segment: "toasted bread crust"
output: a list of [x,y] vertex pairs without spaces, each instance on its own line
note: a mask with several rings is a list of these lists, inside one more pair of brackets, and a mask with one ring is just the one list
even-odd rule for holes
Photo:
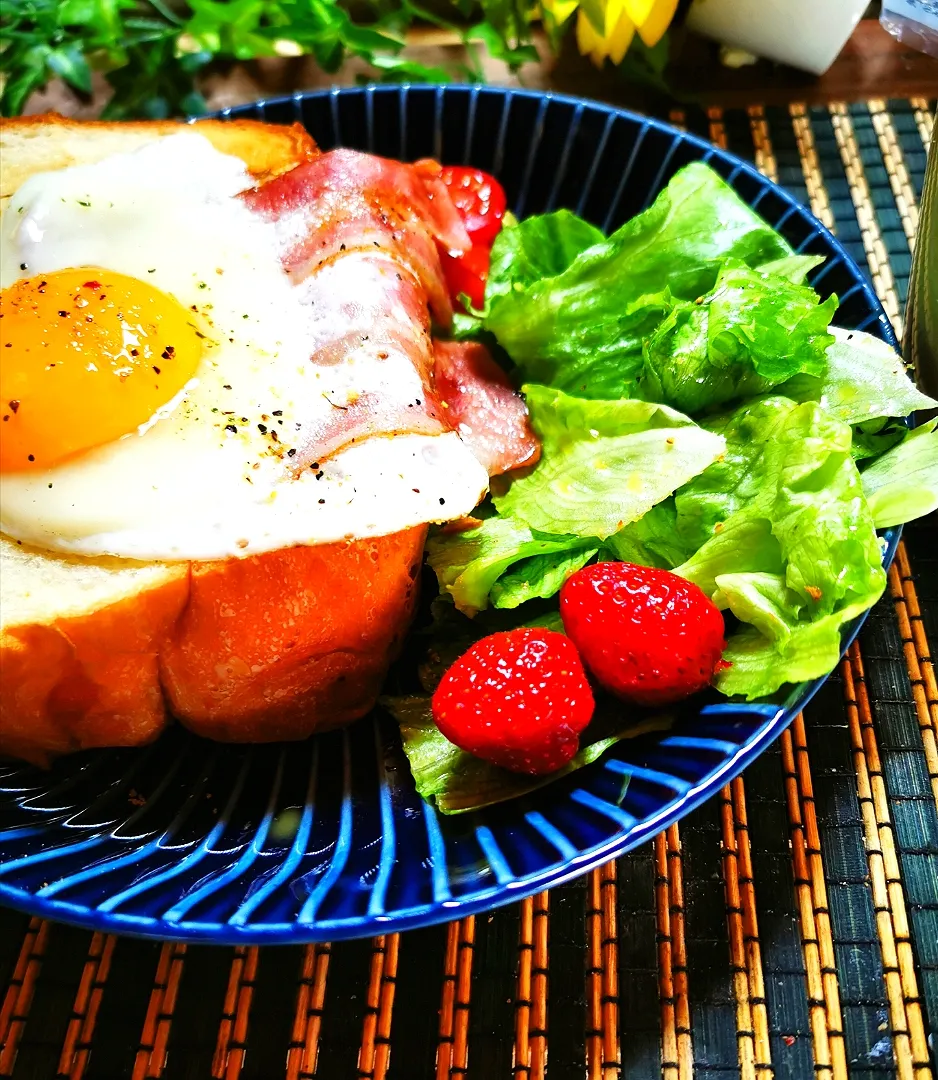
[[387,667],[399,648],[413,611],[426,528],[421,526],[382,538],[274,551],[243,560],[175,565],[154,587],[134,592],[114,603],[48,622],[7,626],[0,634],[0,752],[44,764],[57,755],[91,747],[144,745],[156,738],[168,724],[169,711],[195,732],[220,741],[251,742],[300,739],[358,718],[372,708]]
[[[0,634],[0,752],[41,764],[57,755],[90,747],[143,745],[155,739],[166,726],[166,709],[159,679],[159,642],[169,634],[185,606],[188,593],[188,566],[182,564],[154,587],[133,593],[114,603],[47,622],[6,626]],[[7,573],[22,573],[22,568],[6,562]]]
[[342,725],[366,713],[373,705],[389,663],[398,650],[413,613],[426,530],[424,525],[382,538],[275,551],[247,559],[192,565],[187,606],[161,651],[161,675],[171,709],[193,731],[219,741],[253,742],[303,738],[314,732]]
[[[0,119],[0,158],[4,162],[0,174],[0,212],[21,184],[34,173],[98,161],[112,154],[131,151],[149,141],[188,127],[181,121],[143,121],[135,122],[79,121],[51,114]],[[313,139],[301,125],[273,125],[251,120],[222,121],[208,119],[195,122],[194,129],[207,138],[221,152],[241,158],[257,183],[263,183],[317,156],[319,152]]]

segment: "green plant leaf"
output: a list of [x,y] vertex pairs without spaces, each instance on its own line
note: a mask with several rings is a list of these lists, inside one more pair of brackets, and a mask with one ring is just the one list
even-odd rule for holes
[[91,78],[91,71],[79,45],[74,42],[68,45],[60,47],[51,51],[47,59],[48,67],[59,77],[82,94],[90,94],[92,89]]
[[880,548],[857,468],[851,455],[851,429],[812,402],[799,404],[780,397],[757,399],[705,423],[727,439],[724,457],[685,486],[676,496],[677,533],[695,553],[674,571],[696,583],[719,607],[730,610],[745,626],[730,635],[724,657],[732,666],[717,676],[716,684],[723,692],[757,698],[771,694],[784,684],[826,675],[839,658],[841,627],[879,599],[885,585]]

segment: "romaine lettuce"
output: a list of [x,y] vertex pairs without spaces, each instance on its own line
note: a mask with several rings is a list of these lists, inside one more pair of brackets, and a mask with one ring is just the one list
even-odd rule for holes
[[[603,753],[619,741],[653,731],[666,730],[674,721],[669,714],[637,714],[630,719],[622,719],[622,706],[611,709],[612,716],[593,721],[581,736],[579,751],[567,765],[550,775],[532,776],[510,772],[464,751],[447,740],[433,723],[430,696],[386,697],[380,702],[399,722],[403,744],[418,794],[435,805],[443,814],[452,815],[479,809],[527,794],[598,759]],[[620,791],[620,798],[625,794],[627,775]]]
[[[500,577],[516,564],[529,563],[536,558],[542,559],[537,571],[538,579],[550,575],[552,566],[547,556],[565,556],[595,549],[598,545],[574,536],[544,536],[536,534],[526,523],[509,516],[494,516],[484,520],[480,527],[457,533],[441,533],[431,537],[427,544],[428,563],[437,575],[441,592],[450,595],[459,611],[471,614],[486,608],[493,588]],[[512,601],[522,587],[521,580],[525,577],[523,570],[520,577],[513,578],[501,594],[505,608],[516,606]],[[546,595],[528,575],[530,596]]]

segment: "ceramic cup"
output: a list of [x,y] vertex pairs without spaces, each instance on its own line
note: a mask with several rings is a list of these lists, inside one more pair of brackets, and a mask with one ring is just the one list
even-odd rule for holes
[[868,6],[868,0],[694,0],[687,17],[687,25],[693,31],[727,45],[738,47],[758,56],[785,63],[818,75],[823,74],[835,60]]

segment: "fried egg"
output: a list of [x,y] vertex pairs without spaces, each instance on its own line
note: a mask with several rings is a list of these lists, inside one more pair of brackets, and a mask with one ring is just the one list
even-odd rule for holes
[[[363,351],[347,363],[311,364],[311,343],[344,329],[318,324],[281,267],[274,226],[255,217],[235,196],[253,184],[241,161],[220,153],[198,132],[186,130],[97,163],[33,176],[13,195],[0,223],[0,284],[3,288],[0,363],[0,532],[43,548],[91,556],[105,554],[146,560],[207,559],[248,555],[287,546],[384,535],[424,522],[447,520],[471,512],[488,486],[486,472],[456,433],[373,437],[341,451],[314,470],[290,467],[304,427],[381,383],[384,369]],[[397,366],[394,378],[412,378],[415,398],[423,392],[418,373]]]

